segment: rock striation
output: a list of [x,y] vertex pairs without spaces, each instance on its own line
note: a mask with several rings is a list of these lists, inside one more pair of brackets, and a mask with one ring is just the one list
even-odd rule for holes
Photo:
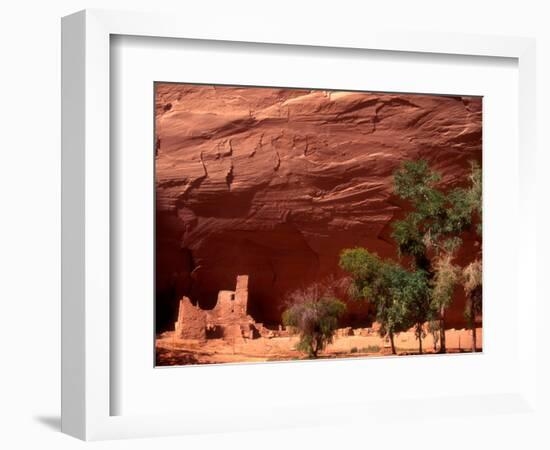
[[[339,276],[338,255],[344,247],[364,246],[384,257],[398,258],[391,237],[391,221],[403,215],[405,206],[392,195],[392,173],[404,159],[424,158],[443,176],[442,184],[449,187],[466,182],[470,160],[482,161],[482,100],[476,97],[322,91],[316,90],[236,87],[157,83],[156,88],[156,269],[157,327],[160,331],[172,328],[182,296],[190,296],[202,309],[214,308],[219,291],[232,287],[237,274],[246,273],[250,276],[248,312],[258,322],[279,323],[286,293],[328,276]],[[474,233],[463,236],[466,243],[458,259],[464,263],[472,259],[479,250]],[[457,292],[457,300],[449,315],[449,326],[463,327],[463,298]],[[366,307],[352,307],[347,318],[348,323],[360,322],[366,318]]]

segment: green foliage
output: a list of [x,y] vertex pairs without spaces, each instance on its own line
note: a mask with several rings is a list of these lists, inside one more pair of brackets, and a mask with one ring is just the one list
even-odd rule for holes
[[474,261],[464,268],[462,273],[464,290],[466,295],[467,301],[465,316],[471,327],[475,326],[475,316],[482,313],[482,264],[480,260]]
[[476,322],[475,324],[476,316],[482,313],[482,264],[480,260],[475,260],[467,266],[464,269],[462,274],[464,279],[463,284],[467,300],[466,307],[464,315],[472,331],[472,352],[477,352]]
[[460,282],[461,276],[461,271],[459,267],[453,263],[453,253],[444,253],[436,258],[434,264],[434,276],[432,282],[432,305],[437,310],[443,310],[449,307],[451,303],[455,287]]
[[413,272],[404,271],[398,282],[401,287],[397,289],[394,294],[397,302],[404,305],[406,309],[407,319],[415,325],[416,338],[420,340],[426,336],[423,327],[424,322],[430,319],[431,315],[430,294],[430,289],[428,277],[426,272],[422,270],[417,270]]
[[393,349],[393,335],[414,326],[421,352],[421,341],[425,334],[424,323],[429,322],[429,332],[441,335],[441,348],[445,349],[444,322],[445,311],[451,304],[455,287],[460,282],[462,275],[458,266],[454,265],[453,258],[462,243],[460,234],[472,226],[477,217],[481,220],[481,168],[472,162],[469,188],[458,187],[445,192],[437,186],[442,176],[430,169],[426,160],[404,162],[394,175],[394,193],[409,204],[410,211],[403,219],[394,222],[392,235],[398,246],[400,254],[412,257],[412,264],[406,268],[389,260],[385,260],[363,248],[346,249],[340,255],[340,267],[351,275],[350,295],[356,299],[367,299],[375,308],[377,321],[381,324],[381,334],[391,336]]
[[477,227],[477,232],[481,237],[482,231],[482,171],[480,166],[475,162],[471,162],[471,174],[470,176],[471,186],[468,193],[468,197],[469,203],[473,212],[477,214],[479,221]]
[[422,266],[421,261],[427,250],[426,246],[426,242],[420,228],[422,218],[419,214],[411,213],[403,220],[394,222],[393,225],[393,232],[392,236],[398,245],[399,251],[402,254],[413,256],[416,260],[418,266]]
[[327,344],[331,343],[335,332],[338,327],[338,321],[345,311],[346,305],[334,297],[331,292],[316,283],[307,289],[295,291],[289,295],[289,306],[284,312],[282,317],[284,325],[291,327],[299,332],[300,338],[297,349],[308,354],[309,358],[316,358],[319,351],[323,350]]
[[[459,268],[452,263],[453,256],[462,243],[460,234],[471,227],[477,215],[481,221],[481,169],[477,163],[471,163],[470,186],[467,188],[459,187],[446,192],[436,186],[441,178],[438,173],[431,171],[426,161],[405,161],[394,175],[394,192],[402,199],[408,202],[412,210],[403,219],[393,223],[393,237],[398,245],[400,254],[412,256],[415,268],[425,271],[431,288],[427,293],[427,309],[425,313],[432,323],[432,333],[436,336],[435,321],[440,322],[437,326],[441,335],[441,350],[445,352],[445,334],[444,319],[445,311],[452,302],[454,289],[460,280]],[[417,337],[422,335],[421,327],[417,325]],[[481,234],[481,225],[478,225],[478,233]]]
[[427,293],[429,289],[426,273],[420,270],[412,272],[389,260],[383,260],[376,255],[363,248],[345,249],[340,256],[340,267],[352,275],[352,292],[357,299],[366,299],[374,305],[376,312],[376,319],[381,325],[381,335],[394,334],[404,331],[418,323],[423,323],[428,317],[426,305]]
[[397,243],[401,253],[414,257],[417,266],[424,269],[429,269],[426,263],[428,250],[433,250],[436,254],[442,251],[452,251],[461,245],[460,233],[471,226],[473,219],[473,213],[477,211],[481,216],[481,170],[477,163],[472,163],[472,171],[470,177],[471,187],[467,189],[463,188],[455,188],[446,193],[436,186],[442,177],[437,173],[431,170],[425,160],[405,161],[394,175],[394,191],[396,195],[410,203],[412,211],[406,215],[404,219],[394,222],[392,235]]
[[[473,343],[472,350],[476,352],[476,339],[475,320],[476,316],[482,313],[482,263],[479,259],[474,261],[465,267],[462,272],[463,280],[463,285],[467,300],[465,312],[465,317],[472,329],[473,337]],[[478,215],[479,222],[477,228],[478,235],[482,236],[482,172],[480,166],[476,163],[472,163],[470,180],[471,182],[471,187],[469,191],[469,201],[474,213]]]
[[461,188],[457,188],[450,191],[447,195],[447,207],[444,214],[441,215],[441,225],[440,223],[441,234],[446,235],[460,232],[468,228],[472,222],[472,207],[469,190]]
[[430,171],[427,161],[422,160],[416,161],[404,161],[400,169],[394,174],[394,189],[396,194],[402,198],[411,201],[416,208],[420,207],[422,203],[428,199],[433,197],[434,193],[432,188],[436,183],[440,181],[440,175],[434,172]]

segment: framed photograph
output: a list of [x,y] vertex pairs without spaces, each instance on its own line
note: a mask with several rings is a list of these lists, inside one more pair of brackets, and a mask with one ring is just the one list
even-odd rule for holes
[[535,45],[525,38],[388,32],[381,29],[334,35],[313,27],[308,32],[256,26],[204,28],[199,21],[165,15],[88,10],[65,17],[62,23],[63,182],[62,427],[65,433],[87,440],[320,425],[375,423],[390,427],[409,419],[438,419],[438,433],[451,432],[457,420],[496,431],[506,419],[534,423],[541,417],[537,403],[536,332],[528,312],[536,307],[534,271],[517,262],[533,258],[536,246],[533,200],[535,96]]
[[156,366],[163,366],[421,354],[449,354],[482,351],[482,97],[194,84],[156,82],[155,89],[155,260]]

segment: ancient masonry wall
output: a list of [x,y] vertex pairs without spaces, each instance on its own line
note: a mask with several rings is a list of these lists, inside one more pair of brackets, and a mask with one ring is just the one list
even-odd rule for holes
[[177,322],[175,324],[175,336],[180,339],[205,340],[209,335],[235,341],[267,335],[272,332],[266,329],[263,324],[257,323],[247,314],[248,298],[248,275],[238,275],[236,281],[235,291],[223,290],[218,293],[217,303],[212,310],[203,310],[193,305],[188,297],[183,297],[180,303]]
[[207,319],[205,311],[204,311],[192,304],[189,298],[184,296],[180,301],[179,306],[178,319],[175,323],[175,336],[181,339],[195,339],[202,340],[206,339],[206,327]]
[[247,311],[248,295],[248,275],[237,275],[234,303],[235,313],[245,316]]

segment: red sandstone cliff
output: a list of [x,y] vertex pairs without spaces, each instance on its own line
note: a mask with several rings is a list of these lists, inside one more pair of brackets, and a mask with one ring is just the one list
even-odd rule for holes
[[[481,161],[481,98],[230,87],[171,84],[156,84],[156,162],[157,324],[161,330],[175,321],[179,297],[185,294],[205,308],[212,307],[219,290],[231,288],[237,274],[250,274],[249,312],[258,321],[279,322],[283,297],[287,291],[329,275],[340,275],[337,265],[339,252],[345,247],[364,246],[384,256],[396,257],[396,249],[391,240],[391,221],[402,213],[402,205],[392,195],[392,173],[403,159],[425,158],[449,186],[466,180],[469,160]],[[449,316],[451,325],[462,325],[463,298],[459,294]],[[464,235],[466,243],[459,258],[464,263],[477,252],[472,235]],[[351,308],[360,319],[366,308]]]

